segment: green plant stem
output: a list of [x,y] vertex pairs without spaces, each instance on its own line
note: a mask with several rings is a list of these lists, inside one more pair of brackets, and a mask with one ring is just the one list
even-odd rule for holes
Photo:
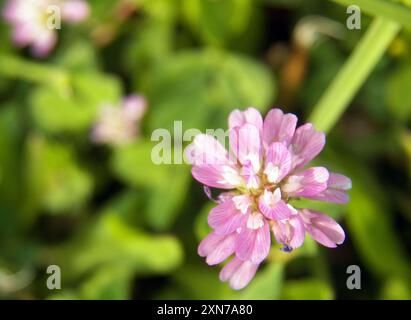
[[24,80],[37,83],[49,85],[54,87],[62,92],[67,92],[69,89],[69,75],[62,69],[47,65],[29,61],[7,54],[0,54],[0,76],[2,76]]
[[371,24],[365,34],[356,47],[354,51],[343,66],[317,104],[314,108],[309,120],[314,124],[317,129],[325,132],[329,131],[341,116],[359,89],[368,77],[395,36],[400,28],[400,24],[383,18],[376,18]]
[[353,5],[357,5],[362,11],[373,16],[385,18],[396,22],[404,26],[411,28],[411,9],[403,5],[389,1],[381,0],[331,0],[334,2],[347,6]]

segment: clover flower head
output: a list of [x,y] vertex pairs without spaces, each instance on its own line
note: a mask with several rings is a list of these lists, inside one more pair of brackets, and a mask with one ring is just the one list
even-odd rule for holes
[[229,117],[229,131],[230,153],[226,150],[220,142],[210,135],[201,134],[196,136],[193,142],[187,149],[187,157],[193,165],[192,172],[193,177],[204,185],[209,196],[212,196],[209,187],[228,190],[218,197],[216,206],[209,212],[208,223],[213,230],[200,244],[198,248],[199,255],[206,258],[208,265],[214,265],[234,256],[221,270],[220,279],[228,282],[233,289],[242,289],[252,280],[260,264],[268,257],[271,245],[271,230],[276,241],[282,245],[282,251],[289,252],[303,244],[306,233],[322,245],[333,248],[344,242],[345,234],[340,225],[331,218],[314,210],[293,207],[289,201],[300,197],[342,204],[348,202],[347,190],[351,188],[351,180],[343,175],[330,172],[324,167],[305,167],[308,163],[320,153],[325,144],[325,134],[315,130],[312,124],[306,124],[297,128],[297,117],[292,114],[285,114],[279,109],[270,110],[264,120],[258,110],[249,107],[246,111],[234,110]]
[[92,130],[90,139],[96,143],[116,145],[119,145],[131,142],[138,136],[140,127],[140,121],[144,115],[147,108],[147,103],[144,97],[140,95],[130,95],[123,100],[121,106],[106,105],[102,105],[99,118]]
[[89,7],[86,1],[82,0],[8,0],[3,11],[3,18],[13,27],[12,38],[15,44],[20,47],[32,46],[32,52],[34,56],[41,57],[47,56],[54,47],[57,41],[57,33],[55,29],[51,28],[48,24],[48,20],[50,13],[49,9],[56,5],[60,10],[62,20],[67,22],[76,23],[85,19],[89,13]]

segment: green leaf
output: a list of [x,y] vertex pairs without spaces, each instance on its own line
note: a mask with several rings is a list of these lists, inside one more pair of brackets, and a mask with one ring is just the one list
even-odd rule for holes
[[100,107],[105,104],[115,104],[119,103],[121,96],[121,86],[117,78],[94,72],[74,73],[71,80],[72,89],[69,95],[62,94],[45,86],[40,87],[33,92],[31,109],[34,120],[41,129],[47,132],[53,133],[70,132],[83,132],[89,129],[96,118]]
[[406,161],[408,168],[408,173],[410,180],[411,178],[411,132],[406,130],[405,130],[399,134],[398,139],[399,140],[406,155],[407,161]]
[[[0,22],[0,38],[3,39],[8,39],[10,36],[11,26],[4,20],[6,19],[2,19]],[[0,44],[0,51],[3,52],[12,52],[13,50],[13,43],[10,41],[1,41]]]
[[[21,204],[21,195],[22,176],[19,169],[21,162],[20,150],[19,146],[21,135],[21,130],[22,124],[19,115],[18,105],[12,104],[8,105],[2,105],[0,112],[0,150],[7,150],[7,152],[0,152],[0,211],[2,212],[1,217],[3,219],[10,215],[16,216],[17,207]],[[9,230],[12,224],[0,223],[1,227],[4,227]],[[14,220],[12,216],[9,219]],[[7,222],[3,220],[2,222]]]
[[207,219],[211,209],[216,206],[216,204],[212,202],[208,202],[201,210],[199,214],[196,217],[195,223],[194,227],[196,236],[199,241],[205,238],[212,230],[208,223]]
[[212,267],[205,264],[201,265],[186,265],[173,275],[174,282],[179,294],[181,295],[180,299],[233,299],[235,293],[227,284],[220,281],[219,278],[220,267]]
[[156,144],[148,140],[140,140],[129,144],[117,147],[114,151],[114,154],[111,163],[115,174],[125,182],[133,186],[143,186],[160,187],[167,182],[170,172],[168,165],[155,165],[151,157],[153,148]]
[[[181,298],[200,299],[233,299],[237,300],[242,299],[276,299],[280,296],[283,279],[283,263],[270,263],[260,270],[252,281],[247,287],[240,291],[236,291],[230,288],[228,284],[220,281],[218,274],[222,268],[212,268],[206,265],[198,266],[187,266],[177,272],[175,278],[178,284],[178,290],[185,293]],[[201,273],[201,277],[197,276]]]
[[144,225],[145,216],[142,214],[144,209],[144,205],[147,195],[146,193],[140,190],[132,188],[128,188],[119,194],[112,197],[105,204],[102,210],[102,214],[112,214],[117,215],[131,226],[140,227]]
[[23,80],[30,81],[41,84],[55,90],[61,94],[67,93],[69,86],[69,76],[65,70],[59,67],[39,63],[30,61],[6,54],[0,54],[0,74],[10,78],[22,79]]
[[56,63],[65,69],[71,72],[77,72],[92,71],[97,69],[98,65],[98,60],[97,53],[91,42],[83,40],[73,39],[59,51],[56,57]]
[[393,274],[406,280],[410,275],[410,266],[411,262],[408,257],[405,248],[398,237],[392,221],[392,209],[388,202],[385,191],[385,186],[380,185],[373,175],[360,163],[356,159],[349,156],[325,154],[338,172],[343,172],[352,179],[352,189],[349,191],[350,195],[350,200],[346,208],[345,220],[347,227],[347,236],[351,238],[354,246],[364,264],[377,276],[384,278],[390,278]]
[[172,271],[181,264],[183,257],[183,252],[180,244],[175,237],[162,235],[157,236],[148,234],[131,227],[122,220],[118,215],[112,214],[104,214],[96,221],[92,225],[88,226],[88,231],[83,234],[81,232],[78,238],[62,251],[60,251],[61,262],[65,265],[70,275],[78,276],[101,267],[106,267],[124,270],[124,274],[129,275],[137,273],[142,274],[164,274]]
[[91,15],[92,13],[91,20],[92,20],[96,22],[100,22],[106,19],[113,14],[113,12],[117,3],[112,1],[89,0],[88,0],[90,4],[91,8]]
[[408,62],[400,65],[397,68],[389,77],[386,90],[387,90],[387,101],[389,109],[395,117],[398,120],[405,123],[411,118],[411,91],[409,87],[409,83],[411,82],[411,63],[409,60]]
[[74,210],[79,208],[86,203],[90,196],[93,188],[93,182],[89,174],[80,167],[76,162],[71,150],[61,144],[50,142],[45,140],[39,136],[31,136],[27,143],[26,169],[29,198],[51,213],[58,213],[63,211]]
[[88,278],[83,281],[80,289],[81,295],[81,299],[102,300],[125,300],[131,298],[131,290],[133,275],[125,268],[118,266],[107,266],[98,269]]
[[[333,41],[321,41],[310,49],[310,68],[308,69],[308,73],[304,81],[303,88],[300,93],[302,101],[308,106],[314,105],[322,95],[325,87],[332,81],[342,65],[343,65],[345,58],[344,54],[340,51],[338,45],[337,47]],[[327,64],[323,62],[327,60]]]
[[386,300],[411,300],[411,289],[409,285],[400,278],[397,278],[394,276],[390,278],[384,283],[379,299]]
[[295,280],[287,281],[284,285],[284,287],[281,295],[281,299],[286,300],[330,300],[334,298],[334,294],[332,289],[330,285],[323,281],[312,279],[306,280]]
[[249,25],[253,7],[252,1],[248,0],[227,0],[223,1],[207,0],[185,0],[183,3],[183,11],[186,19],[189,25],[206,43],[218,46],[222,46],[234,38],[238,37]]
[[276,7],[288,7],[292,8],[301,7],[303,2],[303,0],[257,0],[264,5],[266,5]]
[[81,297],[75,292],[72,290],[64,290],[57,293],[52,294],[46,298],[48,299],[46,300],[80,300]]
[[158,230],[166,230],[175,219],[179,209],[184,200],[190,179],[189,171],[189,167],[185,165],[172,165],[162,164],[158,165],[154,164],[151,155],[154,145],[152,142],[141,140],[134,143],[116,149],[112,161],[112,166],[115,173],[124,181],[132,186],[146,188],[150,191],[148,197],[147,206],[145,212],[146,219],[150,226]]
[[206,128],[225,128],[227,117],[234,107],[243,108],[250,106],[254,106],[263,110],[272,102],[276,92],[275,83],[269,70],[264,66],[244,56],[230,54],[213,50],[205,51],[186,51],[170,57],[152,71],[146,80],[145,91],[150,102],[150,112],[148,116],[149,129],[152,131],[158,128],[165,128],[172,132],[174,121],[183,120],[183,129],[196,128],[202,131]]
[[163,186],[153,189],[149,197],[148,206],[146,212],[146,219],[149,225],[157,230],[167,230],[176,218],[180,208],[183,204],[187,193],[188,186],[190,179],[189,170],[186,168],[178,168],[169,173],[170,180],[164,182]]
[[410,262],[394,230],[387,206],[380,200],[385,198],[380,193],[370,186],[375,186],[376,182],[364,176],[365,169],[355,174],[350,173],[353,183],[353,188],[351,192],[351,199],[348,208],[346,218],[357,251],[361,252],[361,257],[376,274],[383,277],[388,277],[394,274],[405,277],[410,276]]
[[148,20],[141,23],[138,27],[140,32],[135,32],[129,42],[124,55],[124,69],[128,71],[132,68],[135,85],[138,86],[140,82],[144,84],[147,73],[149,75],[153,67],[163,61],[170,53],[172,49],[173,37],[170,26],[158,23],[157,21]]

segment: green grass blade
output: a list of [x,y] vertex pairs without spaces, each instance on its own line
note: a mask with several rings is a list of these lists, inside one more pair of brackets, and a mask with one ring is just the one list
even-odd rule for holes
[[329,131],[338,120],[357,92],[379,61],[381,57],[392,41],[400,28],[400,24],[383,18],[376,18],[371,24],[365,34],[333,81],[314,108],[309,120],[315,125],[317,129],[325,132]]
[[411,28],[411,9],[403,5],[396,3],[388,1],[380,0],[331,0],[342,5],[348,6],[353,5],[357,5],[361,10],[361,11],[373,16],[385,18],[396,22],[406,27]]

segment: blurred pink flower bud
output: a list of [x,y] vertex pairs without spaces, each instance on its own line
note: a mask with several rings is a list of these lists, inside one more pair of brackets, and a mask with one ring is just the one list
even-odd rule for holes
[[94,126],[91,133],[91,139],[96,143],[102,143],[115,145],[119,145],[131,142],[138,136],[140,129],[140,121],[146,111],[147,105],[145,98],[139,95],[130,95],[122,101],[121,106],[103,105],[98,120]]
[[89,5],[83,0],[8,0],[3,10],[3,17],[12,27],[12,37],[13,41],[17,46],[22,47],[31,46],[33,55],[39,57],[47,56],[57,43],[57,25],[59,26],[61,21],[54,21],[57,19],[70,22],[78,22],[83,20],[89,15]]

